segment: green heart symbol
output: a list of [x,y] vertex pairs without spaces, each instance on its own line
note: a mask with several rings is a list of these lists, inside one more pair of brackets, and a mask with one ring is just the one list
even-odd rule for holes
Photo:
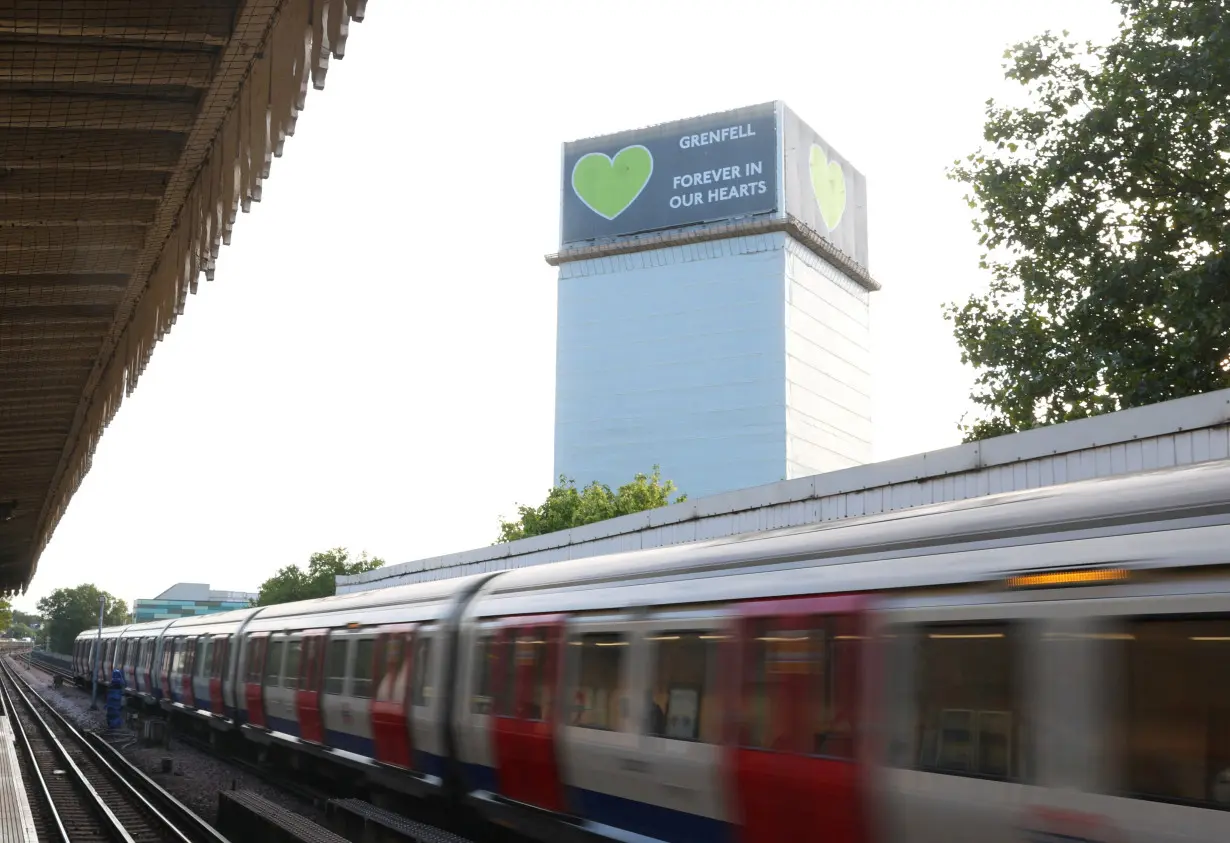
[[613,220],[629,207],[647,185],[653,169],[653,158],[648,149],[640,145],[633,145],[620,150],[613,159],[602,153],[590,153],[580,158],[574,166],[571,179],[574,191],[584,204],[596,213],[609,220]]
[[835,161],[830,162],[825,153],[819,146],[813,144],[810,151],[810,173],[813,188],[822,217],[829,231],[835,230],[842,218],[846,203],[846,188],[843,171],[840,164]]

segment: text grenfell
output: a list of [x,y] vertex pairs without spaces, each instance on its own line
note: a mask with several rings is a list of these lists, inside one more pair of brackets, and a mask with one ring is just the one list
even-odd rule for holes
[[755,136],[755,132],[750,123],[744,125],[729,127],[701,133],[681,136],[679,140],[679,146],[684,149],[719,143],[731,140]]

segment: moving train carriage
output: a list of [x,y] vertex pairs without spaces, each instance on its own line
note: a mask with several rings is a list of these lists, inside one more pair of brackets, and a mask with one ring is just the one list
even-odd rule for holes
[[157,651],[151,648],[150,661],[155,664],[157,696],[163,708],[177,710],[212,721],[235,717],[235,703],[224,698],[224,679],[230,665],[237,634],[245,622],[260,610],[253,608],[180,619],[166,628]]
[[[621,840],[627,832],[667,841],[736,839],[767,840],[810,838],[812,828],[827,828],[826,838],[839,842],[869,840],[867,784],[855,763],[867,653],[870,600],[847,594],[867,583],[851,566],[795,561],[741,573],[727,566],[727,547],[712,547],[710,555],[663,564],[642,553],[613,566],[606,557],[510,572],[491,581],[469,608],[461,639],[463,689],[458,698],[460,760],[473,781],[472,803],[487,816],[537,837],[555,837],[538,812],[524,810],[524,805],[581,818],[581,830]],[[811,677],[812,661],[833,673]],[[747,544],[729,560],[753,551]],[[810,596],[845,591],[843,596]]]
[[1230,841],[1230,674],[1220,669],[1230,645],[1230,461],[1133,477],[1036,490],[720,541],[538,566],[465,581],[443,581],[254,611],[234,648],[245,736],[321,754],[324,743],[371,776],[413,792],[458,769],[475,809],[541,839],[771,840],[806,839],[924,843],[1060,839],[1123,843]]
[[480,811],[542,839],[559,838],[541,819],[545,812],[583,817],[580,828],[620,840],[629,832],[660,840],[788,839],[885,840],[924,843],[1057,839],[1111,841],[1230,840],[1230,804],[1230,677],[1208,671],[1230,635],[1230,463],[1142,477],[1032,492],[720,543],[526,568],[493,578],[468,608],[459,643],[458,746]]
[[157,652],[161,644],[163,633],[181,618],[154,621],[128,627],[122,636],[127,642],[122,663],[126,682],[126,689],[130,696],[138,696],[153,704],[161,698],[163,685],[157,668]]
[[81,634],[75,642],[73,656],[73,673],[86,682],[90,682],[95,664],[95,652],[98,651],[97,670],[97,678],[99,683],[104,685],[110,682],[112,671],[121,637],[127,626],[103,628],[100,635],[97,629],[90,630]]
[[238,718],[251,738],[340,750],[331,755],[360,764],[375,761],[381,771],[410,771],[414,777],[382,775],[386,784],[416,793],[436,792],[443,786],[445,747],[442,726],[445,695],[436,692],[445,682],[451,641],[446,636],[463,601],[485,577],[481,576],[270,607],[257,611],[244,628],[236,672],[242,688]]

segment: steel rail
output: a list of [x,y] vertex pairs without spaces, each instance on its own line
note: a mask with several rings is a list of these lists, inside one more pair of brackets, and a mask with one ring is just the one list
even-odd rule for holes
[[10,714],[10,723],[25,749],[26,756],[29,760],[29,768],[33,771],[40,790],[44,797],[51,820],[62,843],[72,843],[44,776],[37,762],[37,757],[27,734],[25,726],[19,717],[15,716],[15,704],[6,685],[0,681],[0,700],[3,700],[4,707]]
[[[111,747],[113,760],[109,760],[62,715],[35,690],[29,682],[15,674],[7,662],[3,667],[4,673],[59,755],[88,794],[122,843],[136,843],[90,782],[87,776],[75,762],[50,725],[20,686],[24,684],[29,692],[52,716],[63,731],[71,737],[86,757],[102,771],[118,789],[150,817],[169,839],[178,843],[197,843],[202,840],[212,843],[229,843],[225,837],[137,769]],[[186,834],[179,824],[191,824],[193,835]],[[147,798],[147,793],[165,806],[162,810]],[[168,812],[177,815],[180,823],[169,817]],[[141,788],[134,784],[133,779],[141,782]]]
[[101,815],[103,823],[110,827],[112,836],[126,843],[136,843],[90,781],[88,776],[82,771],[48,723],[18,685],[9,667],[6,663],[3,668],[6,678],[12,683],[12,689],[21,699],[31,716],[43,731],[47,742],[55,751],[64,765],[71,773],[79,788],[85,792],[97,813]]

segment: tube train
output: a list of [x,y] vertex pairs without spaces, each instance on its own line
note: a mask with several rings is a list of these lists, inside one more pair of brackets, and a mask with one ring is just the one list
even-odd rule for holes
[[[142,700],[266,746],[280,747],[299,762],[344,765],[380,788],[443,801],[540,840],[783,841],[934,843],[1066,840],[1105,843],[1225,843],[1230,830],[1230,460],[999,495],[806,526],[226,613],[107,629],[101,633],[101,677],[117,666]],[[77,639],[75,671],[89,677],[96,631]]]

